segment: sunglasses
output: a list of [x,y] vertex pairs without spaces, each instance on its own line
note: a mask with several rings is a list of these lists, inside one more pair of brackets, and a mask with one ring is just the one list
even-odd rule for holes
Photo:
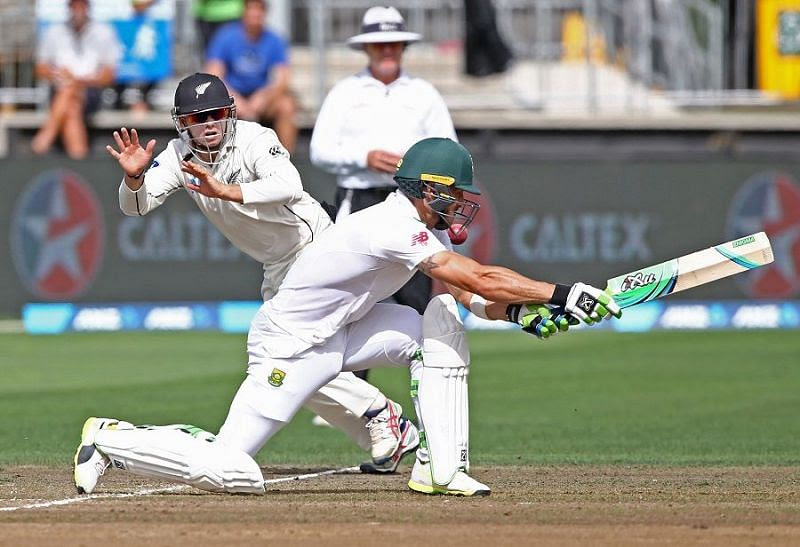
[[211,110],[188,114],[181,117],[184,121],[186,125],[197,125],[205,123],[209,118],[213,121],[220,121],[229,116],[230,110],[229,108],[222,108]]

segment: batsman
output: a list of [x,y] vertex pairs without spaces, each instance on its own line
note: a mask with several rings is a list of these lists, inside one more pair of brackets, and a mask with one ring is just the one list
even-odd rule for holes
[[[395,175],[399,189],[382,202],[344,218],[311,242],[290,268],[277,293],[260,307],[248,332],[248,373],[232,402],[226,420],[216,436],[190,429],[138,428],[116,419],[90,418],[84,423],[75,480],[95,484],[99,470],[109,466],[151,477],[174,480],[212,491],[262,493],[265,483],[253,455],[290,420],[308,398],[339,373],[390,365],[410,367],[414,402],[422,438],[407,487],[419,493],[469,496],[488,495],[491,488],[470,476],[468,380],[470,355],[457,301],[484,319],[516,321],[525,331],[543,339],[582,320],[589,325],[622,313],[604,291],[583,283],[561,285],[534,280],[502,266],[484,265],[452,251],[447,232],[452,225],[469,226],[480,207],[464,196],[480,192],[473,182],[473,160],[464,146],[445,138],[429,138],[418,142],[406,152]],[[417,270],[444,283],[450,292],[433,298],[421,317],[410,307],[381,302],[403,285]],[[402,356],[388,364],[384,354]],[[337,268],[319,268],[318,264],[336,264]]]

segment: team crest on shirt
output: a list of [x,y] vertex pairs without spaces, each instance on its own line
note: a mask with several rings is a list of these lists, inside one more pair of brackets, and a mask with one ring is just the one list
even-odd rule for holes
[[269,154],[274,157],[282,156],[284,157],[288,156],[288,153],[283,146],[279,145],[272,145],[269,150]]
[[412,236],[412,241],[411,246],[418,244],[423,246],[427,245],[429,237],[428,232],[422,231]]
[[274,368],[268,378],[268,383],[274,387],[280,387],[283,383],[286,373],[280,369]]

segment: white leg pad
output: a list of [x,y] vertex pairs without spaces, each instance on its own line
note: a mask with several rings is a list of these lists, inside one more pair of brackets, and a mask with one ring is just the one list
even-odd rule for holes
[[264,479],[258,464],[247,453],[222,443],[199,439],[176,427],[164,426],[120,430],[102,429],[96,435],[95,444],[100,451],[110,458],[113,467],[146,477],[169,480],[187,484],[203,490],[215,492],[264,494]]
[[470,359],[464,328],[460,318],[455,300],[450,294],[434,296],[423,315],[423,366],[418,388],[419,404],[431,466],[433,481],[440,486],[449,484],[459,469],[469,470],[469,427],[467,378]]

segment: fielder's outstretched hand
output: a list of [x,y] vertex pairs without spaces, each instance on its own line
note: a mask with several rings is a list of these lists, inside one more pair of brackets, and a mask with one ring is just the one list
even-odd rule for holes
[[507,307],[507,316],[509,321],[519,324],[524,332],[531,334],[540,339],[546,339],[558,332],[567,328],[561,329],[552,319],[551,315],[551,310],[546,306],[538,304],[512,304]]
[[138,133],[135,128],[128,131],[124,126],[118,131],[114,131],[113,134],[117,149],[107,144],[106,149],[111,156],[115,158],[126,175],[132,178],[136,178],[140,176],[151,163],[156,142],[156,139],[151,139],[143,149],[140,144]]
[[181,161],[181,170],[185,173],[191,175],[185,183],[185,187],[188,189],[209,197],[242,203],[242,197],[241,190],[238,184],[224,184],[217,180],[209,170],[203,166],[189,161]]
[[571,314],[589,324],[595,324],[606,318],[613,316],[618,318],[622,316],[622,311],[615,301],[606,293],[602,290],[592,286],[582,283],[575,283],[571,288],[567,297],[564,309],[567,313]]

